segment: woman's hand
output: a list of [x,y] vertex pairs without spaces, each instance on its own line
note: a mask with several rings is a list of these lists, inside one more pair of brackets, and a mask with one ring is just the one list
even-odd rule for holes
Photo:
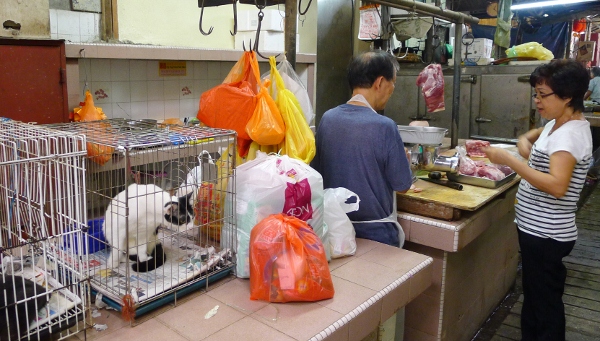
[[510,154],[505,150],[501,148],[491,147],[487,147],[482,149],[483,152],[485,152],[487,157],[492,163],[506,165]]
[[525,159],[529,159],[532,147],[532,143],[524,136],[520,136],[516,145],[518,149],[519,154]]

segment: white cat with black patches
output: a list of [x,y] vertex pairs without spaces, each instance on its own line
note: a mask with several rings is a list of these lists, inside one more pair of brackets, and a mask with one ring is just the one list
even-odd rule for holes
[[[193,209],[191,197],[191,193],[181,197],[173,197],[156,185],[144,185],[132,184],[124,191],[120,192],[111,202],[106,212],[103,227],[103,232],[107,242],[113,247],[107,260],[107,265],[113,268],[118,267],[120,262],[125,261],[125,249],[129,249],[130,258],[137,255],[137,263],[147,262],[152,256],[156,256],[155,250],[157,246],[162,254],[162,248],[157,237],[158,226],[162,226],[180,231],[193,221]],[[129,209],[128,219],[125,219],[126,213],[126,202]],[[137,264],[133,263],[133,270],[138,271]],[[127,225],[130,229],[127,235]]]

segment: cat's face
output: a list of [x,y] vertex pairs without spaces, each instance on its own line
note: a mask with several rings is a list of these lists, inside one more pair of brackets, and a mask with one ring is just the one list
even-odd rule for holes
[[193,218],[193,214],[192,195],[194,193],[190,193],[185,196],[179,197],[177,202],[173,201],[165,204],[165,212],[164,216],[166,221],[174,225],[180,226],[185,225],[191,222]]

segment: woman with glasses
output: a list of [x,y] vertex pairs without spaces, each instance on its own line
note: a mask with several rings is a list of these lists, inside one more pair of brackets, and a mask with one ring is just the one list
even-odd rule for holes
[[502,149],[488,147],[485,151],[491,162],[509,166],[522,177],[519,187],[515,207],[517,227],[522,260],[522,272],[524,300],[521,315],[522,340],[565,340],[565,316],[562,298],[566,277],[566,268],[561,260],[573,250],[577,236],[575,221],[576,204],[583,186],[592,156],[592,139],[589,122],[583,116],[583,98],[588,88],[589,78],[587,70],[575,60],[556,60],[538,67],[530,76],[530,83],[534,90],[533,100],[541,117],[550,121],[544,126],[530,131],[519,137],[517,145],[519,154],[528,161],[524,162]]

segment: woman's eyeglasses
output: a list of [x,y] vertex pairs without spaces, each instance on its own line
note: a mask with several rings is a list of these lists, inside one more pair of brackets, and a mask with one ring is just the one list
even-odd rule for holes
[[536,99],[541,101],[543,99],[549,96],[554,95],[554,92],[546,94],[541,94],[535,93],[531,96],[534,101]]

